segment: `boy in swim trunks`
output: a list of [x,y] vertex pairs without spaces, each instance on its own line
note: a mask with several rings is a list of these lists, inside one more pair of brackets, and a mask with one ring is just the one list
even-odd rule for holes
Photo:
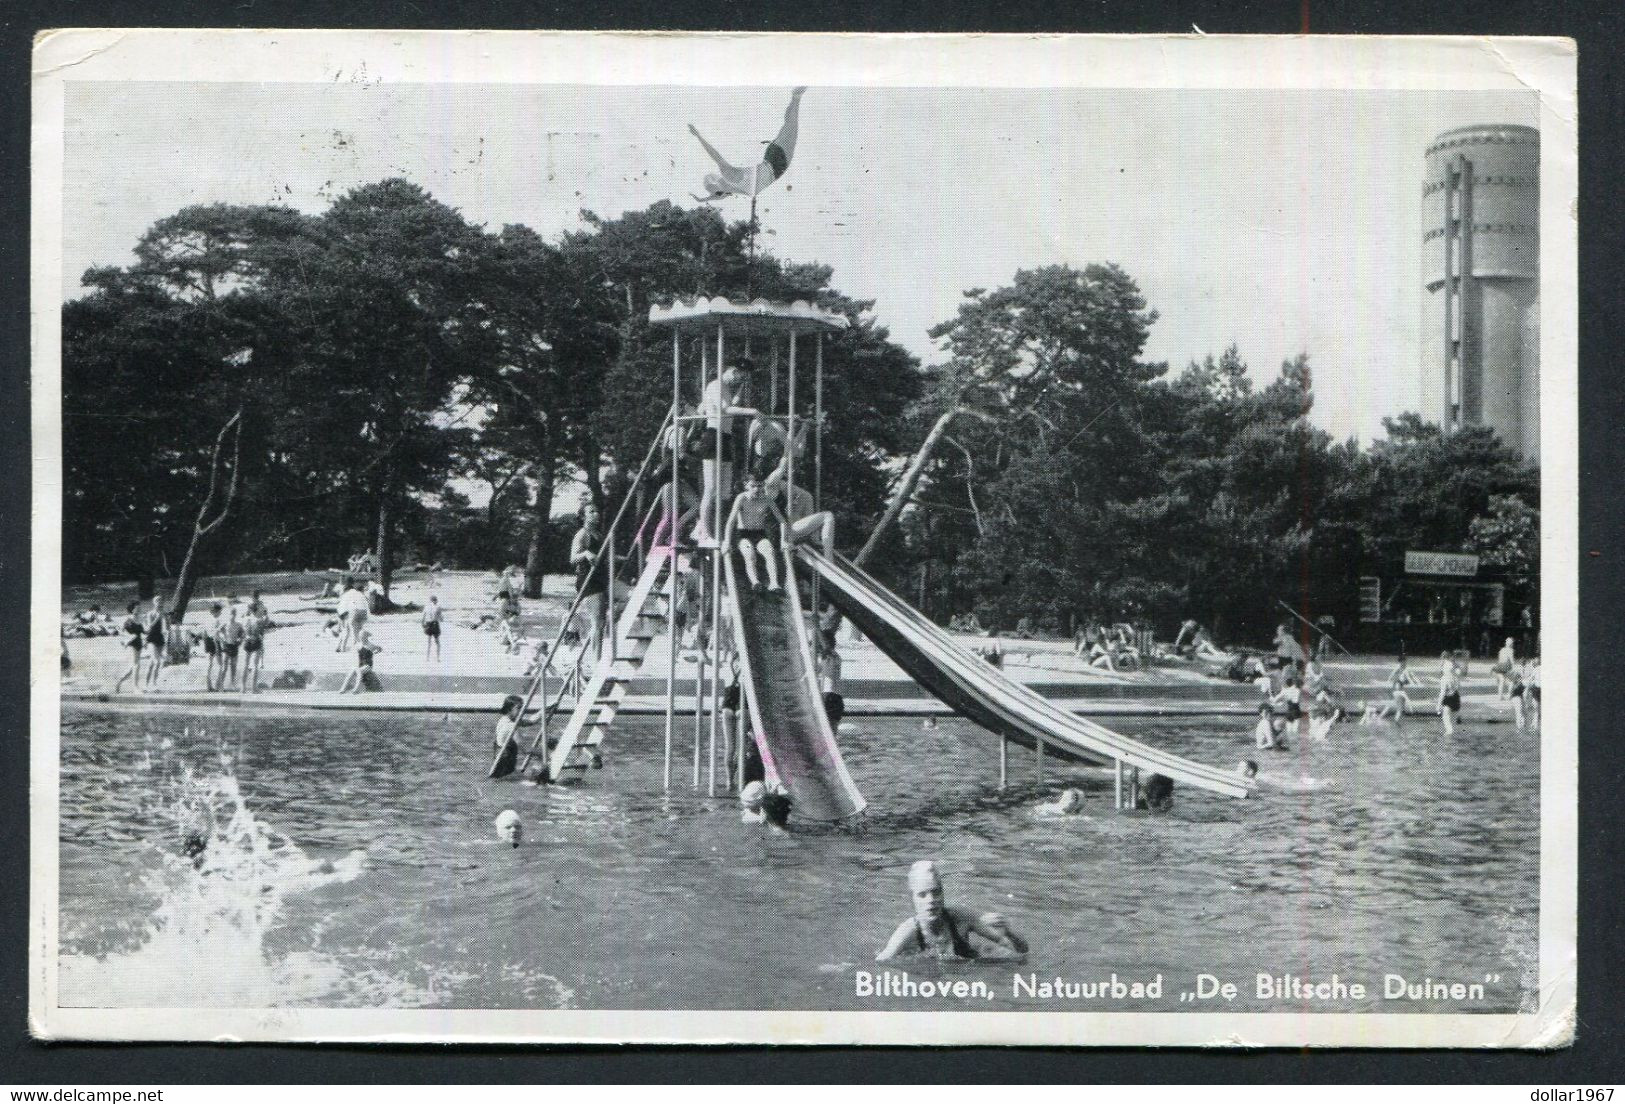
[[422,626],[426,641],[425,661],[432,658],[438,661],[440,657],[440,643],[442,611],[436,595],[431,594],[428,598],[422,616]]
[[227,606],[224,618],[219,624],[217,635],[217,644],[220,649],[222,666],[220,688],[225,689],[228,684],[234,689],[241,689],[238,661],[239,652],[246,635],[243,623],[238,619],[238,606],[233,602]]
[[[715,539],[711,530],[720,497],[725,502],[732,490],[732,472],[735,447],[732,430],[735,417],[756,415],[758,411],[743,404],[749,401],[751,376],[755,364],[747,358],[706,385],[701,402],[701,411],[706,419],[707,434],[704,438],[704,450],[701,454],[703,487],[699,515],[693,527],[693,539],[702,546],[710,546]],[[716,458],[720,447],[721,462]]]
[[258,600],[256,591],[256,601],[249,606],[247,616],[243,624],[244,635],[242,648],[244,666],[241,690],[259,693],[258,677],[263,666],[265,632],[269,620],[268,615],[254,613],[256,603],[263,612],[264,606]]
[[[746,476],[745,487],[736,500],[727,522],[725,533],[736,546],[744,564],[751,588],[759,593],[780,591],[777,558],[772,540],[773,506],[763,486],[753,473]],[[759,551],[768,579],[767,586],[763,585],[755,560]]]
[[[1011,929],[1003,916],[995,912],[975,912],[945,904],[942,884],[934,861],[922,860],[913,864],[908,874],[908,885],[914,914],[900,924],[876,957],[876,961],[886,961],[906,956],[931,957],[947,960],[969,960],[988,958],[1011,961],[1021,961],[1029,949],[1026,941]],[[970,940],[972,933],[1002,950],[990,955],[978,949]]]
[[1443,733],[1447,738],[1453,735],[1461,706],[1460,683],[1460,672],[1449,652],[1441,653],[1441,671],[1436,709],[1442,721]]

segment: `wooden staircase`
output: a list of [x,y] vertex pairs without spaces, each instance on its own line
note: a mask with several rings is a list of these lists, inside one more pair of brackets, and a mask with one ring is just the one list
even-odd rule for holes
[[549,778],[560,782],[568,772],[584,771],[591,765],[628,692],[629,682],[640,672],[653,640],[670,629],[669,611],[663,608],[660,585],[667,577],[671,554],[667,549],[651,553],[616,625],[610,653],[599,657],[595,670],[584,682],[568,720],[549,758]]

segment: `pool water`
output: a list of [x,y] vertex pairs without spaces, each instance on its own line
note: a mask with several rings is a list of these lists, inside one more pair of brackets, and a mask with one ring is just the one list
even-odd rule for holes
[[[188,714],[68,708],[63,717],[61,769],[61,1003],[70,1006],[806,1009],[1032,1008],[1100,1011],[1106,1006],[1012,994],[1011,967],[954,968],[952,976],[986,977],[994,999],[969,1005],[911,996],[857,996],[855,980],[909,909],[904,874],[918,857],[938,860],[951,904],[1001,911],[1033,947],[1022,974],[1080,980],[1166,978],[1162,1000],[1113,1002],[1112,1009],[1193,1010],[1175,999],[1203,972],[1237,984],[1238,998],[1211,1010],[1507,1012],[1533,1008],[1537,988],[1538,738],[1507,725],[1466,725],[1447,741],[1434,723],[1337,727],[1328,740],[1282,752],[1253,752],[1249,720],[1111,722],[1121,730],[1209,763],[1257,757],[1269,785],[1245,802],[1180,788],[1170,814],[1116,814],[1108,782],[1089,778],[1086,816],[1049,819],[1033,812],[1069,778],[1052,759],[1039,786],[1031,753],[1011,748],[1009,788],[997,788],[998,741],[967,722],[857,718],[861,731],[841,738],[850,769],[872,806],[860,829],[775,832],[741,824],[732,798],[692,790],[692,722],[680,722],[673,791],[661,792],[661,719],[623,719],[606,743],[606,766],[577,787],[538,787],[487,780],[491,718],[434,714]],[[1256,974],[1364,980],[1367,999],[1298,1001],[1256,996]],[[1377,999],[1383,974],[1485,983],[1485,999],[1463,1004]],[[523,816],[525,840],[517,850],[498,843],[491,821],[506,807]],[[197,866],[182,853],[185,835],[213,819],[212,842]],[[916,980],[946,968],[906,963]]]

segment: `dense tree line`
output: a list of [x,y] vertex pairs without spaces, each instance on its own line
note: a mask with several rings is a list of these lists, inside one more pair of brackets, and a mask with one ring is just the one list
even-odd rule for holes
[[1268,638],[1268,626],[1283,618],[1278,601],[1349,624],[1357,619],[1358,577],[1363,573],[1393,574],[1407,549],[1478,551],[1508,579],[1515,603],[1532,600],[1538,559],[1538,477],[1485,428],[1447,436],[1409,414],[1385,422],[1386,436],[1369,449],[1335,441],[1308,421],[1313,401],[1311,363],[1305,354],[1283,364],[1277,378],[1258,389],[1234,346],[1176,373],[1140,359],[1154,316],[1127,274],[1112,266],[1024,270],[1005,289],[969,291],[956,317],[934,330],[949,354],[918,413],[920,424],[959,409],[945,448],[938,447],[905,516],[920,591],[934,616],[974,613],[983,624],[1010,626],[1023,615],[1063,631],[1079,619],[1150,619],[1165,631],[1192,616],[1229,638]]
[[[1410,415],[1388,422],[1386,437],[1364,451],[1311,426],[1311,362],[1300,356],[1257,389],[1234,347],[1176,373],[1141,358],[1155,315],[1128,274],[1109,264],[1019,271],[1005,288],[969,290],[955,317],[935,329],[943,360],[924,369],[873,320],[871,304],[841,294],[829,269],[751,251],[748,225],[664,202],[608,220],[583,211],[580,228],[549,241],[522,225],[486,231],[403,179],[356,188],[316,215],[275,207],[190,207],[153,225],[136,246],[134,264],[85,273],[86,294],[64,305],[64,570],[67,578],[171,578],[182,606],[197,573],[329,566],[370,545],[388,567],[415,558],[474,568],[525,562],[533,581],[560,567],[568,523],[553,516],[569,483],[612,511],[669,405],[670,334],[647,325],[649,305],[692,294],[806,299],[847,316],[851,328],[827,341],[823,488],[844,545],[940,618],[967,611],[1006,626],[1026,615],[1063,629],[1078,617],[1199,618],[1226,634],[1258,632],[1280,598],[1352,619],[1357,576],[1417,548],[1478,551],[1486,562],[1532,588],[1538,554],[1538,484],[1533,472],[1482,429],[1445,436]],[[467,494],[471,481],[488,491],[478,508]]]

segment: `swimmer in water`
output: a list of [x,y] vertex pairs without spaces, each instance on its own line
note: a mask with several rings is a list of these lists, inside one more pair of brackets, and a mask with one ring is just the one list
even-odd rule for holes
[[739,797],[741,808],[741,822],[748,824],[766,824],[766,816],[763,810],[763,804],[767,794],[766,786],[760,781],[752,781],[743,788]]
[[495,818],[494,824],[498,838],[507,843],[513,848],[519,848],[523,833],[522,821],[518,814],[512,809],[505,809]]
[[[942,884],[935,862],[923,859],[913,864],[908,875],[908,885],[914,914],[900,924],[876,957],[876,961],[887,961],[902,957],[935,957],[946,960],[984,960],[1021,961],[1029,950],[1027,942],[1010,928],[1005,918],[996,912],[975,912],[945,904]],[[991,954],[983,953],[969,940],[972,933],[993,944],[1001,950]]]
[[1077,788],[1067,788],[1060,793],[1055,801],[1037,806],[1034,811],[1036,815],[1049,817],[1060,816],[1074,816],[1083,814],[1085,803],[1085,796],[1082,790]]
[[1282,734],[1284,726],[1278,722],[1270,703],[1267,701],[1260,704],[1258,711],[1258,720],[1254,728],[1255,746],[1260,750],[1285,749],[1286,745]]
[[1460,672],[1450,652],[1441,653],[1441,674],[1439,680],[1436,710],[1441,719],[1444,737],[1453,736],[1457,719],[1461,709]]
[[1390,700],[1381,707],[1376,715],[1378,720],[1386,719],[1391,713],[1396,725],[1402,724],[1405,713],[1409,710],[1411,703],[1406,689],[1417,684],[1415,677],[1409,670],[1407,660],[1402,655],[1398,660],[1388,680],[1391,695]]
[[1145,784],[1143,794],[1135,808],[1154,812],[1169,812],[1173,806],[1174,783],[1172,779],[1160,774],[1152,774]]

